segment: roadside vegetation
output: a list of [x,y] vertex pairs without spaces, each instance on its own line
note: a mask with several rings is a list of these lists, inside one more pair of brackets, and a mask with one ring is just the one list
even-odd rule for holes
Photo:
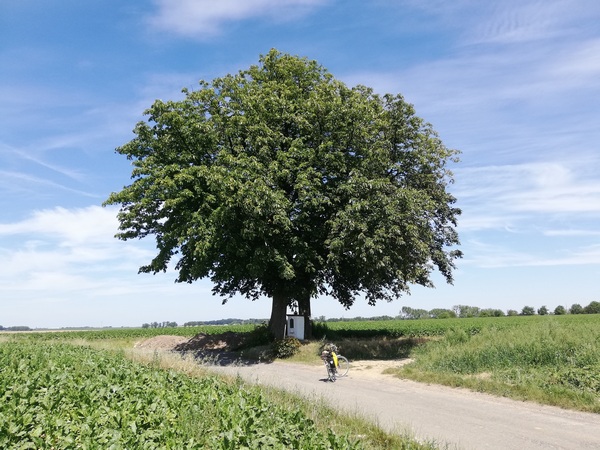
[[411,358],[414,362],[395,369],[388,369],[387,373],[417,381],[465,388],[520,400],[527,400],[582,411],[600,413],[600,315],[588,313],[560,315],[521,315],[439,319],[330,322],[317,324],[315,329],[322,338],[335,341],[344,355],[352,359],[386,359]]
[[600,413],[600,315],[581,316],[551,316],[539,318],[519,318],[522,324],[514,327],[496,326],[487,326],[475,333],[458,327],[449,328],[440,338],[431,339],[426,345],[415,347],[411,354],[414,359],[414,363],[392,371],[398,376],[424,382],[444,384],[517,399],[526,400],[577,410]]
[[[412,362],[394,369],[387,369],[386,373],[417,381],[464,388],[520,400],[526,400],[581,411],[600,413],[600,314],[545,315],[528,315],[441,319],[319,322],[315,324],[314,331],[321,341],[333,341],[349,360],[411,358]],[[302,351],[294,358],[302,362],[310,360],[310,354],[316,355],[320,347],[313,343],[309,351]]]
[[60,333],[61,340],[51,333],[31,333],[14,336],[3,336],[0,345],[0,448],[101,448],[156,449],[160,448],[255,449],[434,449],[433,444],[419,444],[409,437],[390,435],[359,417],[339,414],[320,401],[301,399],[283,392],[248,385],[237,379],[231,379],[210,374],[192,359],[186,359],[174,354],[123,349],[123,344],[127,340],[124,329],[121,333],[111,333],[112,339],[103,339],[95,333],[90,341]]

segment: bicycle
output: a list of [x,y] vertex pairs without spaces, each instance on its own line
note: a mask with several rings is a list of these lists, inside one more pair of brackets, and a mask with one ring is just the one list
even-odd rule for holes
[[337,346],[330,344],[321,352],[321,358],[326,366],[328,381],[335,382],[337,378],[346,376],[349,370],[349,362],[347,358],[342,355],[337,354]]

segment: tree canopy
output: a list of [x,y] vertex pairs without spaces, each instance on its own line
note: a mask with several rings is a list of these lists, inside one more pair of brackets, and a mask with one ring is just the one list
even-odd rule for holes
[[455,227],[460,212],[447,188],[454,178],[447,164],[457,160],[457,151],[446,148],[431,126],[415,115],[414,108],[399,95],[379,95],[366,86],[347,87],[316,62],[272,50],[249,69],[208,82],[200,81],[199,90],[184,90],[185,98],[179,101],[157,101],[145,112],[149,119],[136,124],[134,139],[115,150],[133,162],[132,183],[110,196],[104,204],[120,204],[118,238],[125,240],[154,236],[158,254],[139,270],[147,274],[165,271],[172,259],[176,260],[177,282],[191,282],[205,277],[212,280],[214,293],[227,297],[239,293],[253,300],[265,295],[273,299],[270,327],[276,336],[282,336],[287,307],[294,306],[304,315],[310,315],[310,300],[320,295],[330,295],[349,308],[360,293],[372,304],[408,293],[411,284],[433,287],[430,275],[436,267],[450,284],[455,261],[462,253],[454,248],[459,242]]

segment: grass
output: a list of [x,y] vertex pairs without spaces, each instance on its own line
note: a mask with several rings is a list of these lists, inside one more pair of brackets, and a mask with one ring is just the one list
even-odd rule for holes
[[436,383],[457,387],[463,387],[482,392],[600,414],[600,316],[583,320],[566,320],[555,317],[546,317],[542,320],[530,321],[527,327],[501,328],[486,327],[473,336],[460,329],[449,329],[442,338],[433,339],[425,345],[414,348],[412,354],[415,362],[402,368],[388,371],[401,377],[423,382]]

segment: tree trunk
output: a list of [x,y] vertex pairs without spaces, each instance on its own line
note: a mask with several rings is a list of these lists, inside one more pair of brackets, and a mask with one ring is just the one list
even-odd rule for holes
[[269,328],[271,332],[276,339],[282,339],[285,335],[286,319],[288,302],[287,297],[276,293],[273,295],[272,308],[271,315],[269,323]]
[[298,313],[304,317],[304,339],[312,339],[312,323],[310,317],[311,317],[311,313],[310,296],[307,297],[298,302]]

